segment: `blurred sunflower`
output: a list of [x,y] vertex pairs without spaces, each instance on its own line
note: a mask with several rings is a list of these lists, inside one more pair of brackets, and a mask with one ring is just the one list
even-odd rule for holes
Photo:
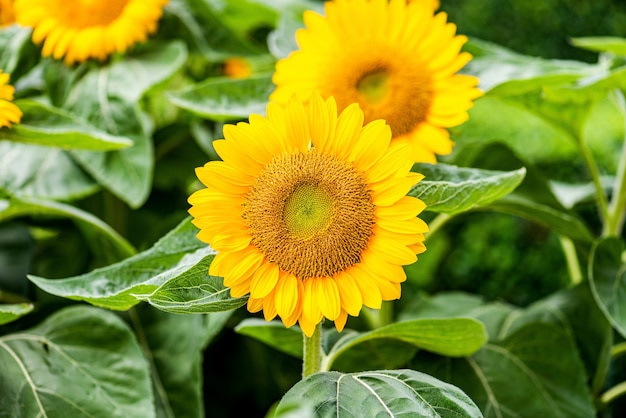
[[0,0],[0,27],[11,25],[15,22],[15,16],[13,8],[13,0]]
[[59,59],[63,57],[66,64],[70,65],[76,62],[83,62],[91,58],[103,59],[115,52],[124,52],[128,47],[147,39],[148,35],[156,31],[158,21],[162,15],[163,9],[168,0],[82,0],[75,1],[55,0],[15,0],[14,5],[16,20],[21,25],[34,28],[32,40],[36,43],[43,43],[42,55]]
[[363,126],[363,113],[356,104],[349,106],[338,116],[334,98],[324,101],[317,93],[306,105],[294,98],[283,105],[269,103],[266,117],[251,114],[250,122],[224,126],[224,140],[215,141],[214,146],[223,161],[212,161],[195,171],[205,187],[189,197],[194,224],[199,228],[198,238],[218,251],[209,271],[211,275],[222,276],[233,297],[249,294],[248,308],[252,313],[262,310],[267,321],[279,315],[287,328],[298,322],[306,335],[311,336],[315,327],[324,317],[334,321],[338,330],[343,330],[348,314],[357,316],[363,305],[380,309],[381,301],[400,298],[400,283],[406,279],[402,266],[414,262],[417,254],[425,250],[423,243],[427,225],[416,217],[425,207],[423,201],[405,195],[423,176],[409,171],[412,166],[405,143],[391,143],[390,127],[380,119]]
[[242,79],[247,78],[251,76],[253,71],[249,61],[244,58],[240,57],[233,57],[225,60],[222,68],[224,75],[229,78],[236,79]]
[[450,154],[453,145],[447,128],[459,125],[469,118],[467,111],[481,92],[477,89],[478,79],[472,76],[455,74],[472,58],[470,54],[459,51],[468,38],[455,35],[456,25],[446,22],[447,15],[442,12],[434,15],[435,1],[380,0],[336,0],[325,3],[325,17],[308,10],[304,16],[305,28],[298,30],[296,34],[299,49],[277,63],[273,78],[276,88],[270,99],[284,104],[294,93],[302,100],[306,100],[313,91],[319,91],[323,97],[335,97],[340,111],[352,103],[359,103],[364,112],[366,122],[383,118],[391,127],[394,141],[411,144],[411,157],[412,161],[436,163],[436,155]]
[[19,123],[23,112],[12,102],[14,94],[14,87],[8,84],[9,80],[9,74],[5,73],[0,69],[0,128],[5,127],[11,127],[12,123]]

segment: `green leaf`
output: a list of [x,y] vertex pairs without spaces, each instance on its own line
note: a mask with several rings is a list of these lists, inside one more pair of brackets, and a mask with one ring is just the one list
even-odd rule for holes
[[296,403],[309,404],[313,406],[316,417],[347,417],[401,416],[454,418],[467,417],[482,417],[481,413],[471,399],[459,389],[425,374],[411,370],[384,370],[346,374],[336,372],[317,373],[306,378],[299,382],[286,393],[276,409],[276,413],[279,417],[285,408],[291,408]]
[[18,304],[0,304],[0,325],[8,323],[13,321],[29,313],[33,310],[33,305],[29,303],[20,303]]
[[394,323],[365,333],[347,333],[339,339],[329,352],[326,361],[327,369],[330,369],[334,362],[344,356],[352,356],[351,351],[356,351],[355,355],[359,355],[358,349],[361,344],[376,340],[393,340],[400,341],[431,352],[453,357],[472,355],[487,342],[487,336],[483,324],[471,318],[426,318]]
[[599,66],[576,61],[548,59],[523,55],[497,45],[473,38],[468,42],[467,49],[471,52],[475,53],[476,57],[466,65],[464,72],[477,76],[480,80],[480,86],[485,92],[496,88],[501,92],[510,92],[514,90],[518,92],[550,83],[557,84],[572,81],[585,76],[593,74],[600,70]]
[[585,37],[571,38],[570,40],[572,45],[595,52],[607,52],[621,56],[626,56],[626,39],[617,37]]
[[260,75],[244,79],[212,78],[180,91],[168,93],[168,97],[173,104],[206,118],[222,122],[237,119],[247,118],[251,114],[265,114],[265,109],[267,105],[269,94],[275,89],[268,75]]
[[302,358],[303,349],[303,339],[302,332],[296,327],[286,328],[280,321],[266,321],[262,319],[254,318],[247,318],[242,321],[235,327],[235,331],[240,334],[248,336],[264,343],[282,352],[297,358]]
[[516,170],[507,172],[458,167],[444,164],[415,164],[412,170],[424,175],[425,179],[420,182],[411,189],[409,195],[420,198],[427,206],[427,210],[446,213],[455,214],[488,204],[501,198],[515,189],[522,181],[527,171],[523,167]]
[[57,202],[38,199],[24,199],[13,198],[9,199],[0,199],[0,221],[26,216],[53,217],[70,218],[82,232],[94,253],[100,256],[101,261],[115,262],[135,254],[135,250],[132,245],[109,226],[98,218],[73,206]]
[[14,86],[17,80],[29,70],[39,59],[40,53],[38,48],[31,40],[32,29],[28,28],[24,28],[17,25],[3,27],[0,31],[0,67],[5,73],[9,73],[11,77],[10,81]]
[[0,140],[0,195],[44,199],[69,201],[84,197],[97,191],[99,187],[69,155],[66,151],[60,149]]
[[574,339],[577,345],[579,352],[591,381],[592,392],[597,394],[603,387],[608,370],[613,342],[613,333],[611,325],[599,308],[593,297],[588,282],[583,282],[577,286],[557,292],[533,304],[523,311],[517,311],[507,319],[506,324],[501,331],[502,336],[509,335],[526,324],[537,321],[550,323],[559,326]]
[[215,254],[212,248],[196,239],[197,229],[187,218],[149,249],[125,260],[90,272],[86,274],[64,279],[52,280],[29,275],[30,280],[43,290],[54,295],[76,300],[82,300],[109,309],[126,310],[143,300],[153,303],[156,307],[171,311],[194,313],[227,310],[245,304],[246,298],[232,299],[223,287],[219,278],[208,276],[208,267]]
[[590,258],[588,274],[593,295],[598,305],[606,317],[617,331],[626,339],[626,263],[624,263],[624,244],[620,239],[611,237],[599,241],[594,244]]
[[529,418],[544,417],[567,418],[592,418],[596,416],[585,379],[585,371],[572,338],[562,327],[550,323],[532,322],[517,329],[500,342],[490,343],[473,356],[460,359],[443,358],[420,353],[412,366],[457,386],[474,400],[486,418]]
[[131,331],[117,316],[109,312],[83,306],[77,306],[64,309],[52,315],[41,324],[23,333],[10,334],[0,338],[0,391],[3,395],[0,399],[0,414],[4,416],[34,417],[85,416],[107,418],[113,416],[155,418],[148,366]]
[[156,404],[157,418],[172,418],[176,417],[203,418],[205,409],[203,399],[203,354],[207,345],[222,329],[233,312],[223,312],[206,315],[175,315],[160,311],[146,305],[142,305],[130,312],[132,323],[141,345],[148,358],[152,360],[151,369]]
[[41,145],[66,149],[80,149],[102,151],[121,149],[133,145],[132,141],[126,138],[108,134],[76,118],[72,114],[61,109],[52,107],[32,100],[18,100],[14,103],[23,111],[24,115],[20,123],[15,125],[9,130],[0,130],[0,139],[5,139],[22,142],[27,142]]
[[147,90],[171,76],[183,65],[187,56],[186,49],[180,41],[164,44],[152,44],[151,49],[144,49],[133,55],[126,56],[124,60],[114,62],[109,65],[90,68],[72,87],[62,107],[95,126],[111,134],[129,138],[134,142],[134,146],[122,150],[105,153],[86,151],[72,151],[73,158],[102,185],[134,208],[141,206],[150,194],[154,159],[150,124],[139,109],[138,102]]

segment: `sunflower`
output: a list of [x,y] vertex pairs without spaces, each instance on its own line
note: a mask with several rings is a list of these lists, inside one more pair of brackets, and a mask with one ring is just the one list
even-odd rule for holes
[[13,0],[0,0],[0,28],[6,26],[13,24],[15,21],[15,16],[13,8]]
[[9,80],[9,74],[5,73],[0,69],[0,128],[5,127],[9,127],[10,129],[12,123],[19,123],[22,113],[18,107],[12,102],[14,93],[14,87],[8,84]]
[[128,47],[147,39],[148,35],[156,30],[158,21],[168,0],[80,0],[76,1],[54,0],[15,0],[14,7],[17,22],[24,26],[33,27],[33,41],[38,44],[44,41],[42,55],[59,59],[63,57],[66,64],[70,65],[76,62],[83,62],[91,58],[103,59],[115,52],[124,52]]
[[446,22],[448,16],[444,12],[433,14],[437,3],[432,1],[380,0],[334,0],[325,3],[325,17],[309,10],[304,15],[305,28],[295,32],[299,49],[277,63],[273,81],[276,87],[270,99],[284,104],[294,93],[303,101],[314,91],[319,91],[323,97],[335,97],[340,110],[353,103],[359,103],[365,114],[365,122],[383,118],[391,127],[394,141],[411,144],[412,161],[436,163],[436,155],[450,154],[453,145],[447,128],[456,126],[468,119],[467,111],[481,94],[477,88],[478,78],[457,73],[471,58],[471,54],[459,51],[468,38],[455,35],[456,25]]
[[405,194],[424,176],[410,172],[409,148],[403,143],[392,143],[389,126],[380,119],[363,126],[363,113],[357,104],[349,105],[338,117],[335,99],[313,95],[306,105],[294,97],[284,105],[269,103],[266,117],[251,114],[249,123],[224,126],[224,140],[215,141],[214,146],[222,161],[212,161],[196,170],[197,176],[206,187],[192,194],[189,199],[194,225],[199,228],[198,238],[218,251],[209,269],[210,275],[221,276],[234,298],[249,294],[248,311],[262,311],[267,321],[279,316],[287,328],[298,322],[306,335],[311,336],[315,327],[324,317],[334,322],[338,330],[343,330],[348,314],[357,316],[363,305],[380,309],[381,301],[400,298],[400,283],[407,279],[401,266],[415,262],[417,254],[425,250],[423,243],[427,225],[416,217],[425,207],[423,201]]

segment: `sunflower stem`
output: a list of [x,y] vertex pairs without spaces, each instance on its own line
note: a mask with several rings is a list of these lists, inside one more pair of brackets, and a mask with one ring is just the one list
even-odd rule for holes
[[303,379],[315,373],[320,371],[321,367],[322,353],[322,324],[320,321],[316,326],[313,333],[310,338],[303,334],[303,368],[302,377]]
[[575,246],[572,240],[564,236],[559,236],[560,243],[565,257],[571,285],[574,286],[580,283],[583,279],[583,275],[577,255]]
[[[624,219],[626,215],[626,136],[622,145],[622,150],[617,170],[611,201],[608,210],[608,217],[604,225],[603,232],[603,236],[619,236],[624,224]],[[617,103],[624,123],[624,130],[626,135],[626,102],[623,94],[621,90],[616,90]]]
[[601,182],[598,167],[593,157],[589,148],[582,137],[578,141],[581,153],[595,188],[599,212],[602,224],[605,229],[610,217],[608,205],[608,200]]
[[452,218],[452,215],[445,213],[440,213],[433,219],[429,222],[428,227],[429,225],[429,230],[425,238],[428,239],[433,235],[448,221]]

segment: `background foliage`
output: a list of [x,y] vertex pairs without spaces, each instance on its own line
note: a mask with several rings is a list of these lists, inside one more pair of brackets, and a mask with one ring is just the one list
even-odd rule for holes
[[[412,192],[430,203],[427,217],[433,230],[421,261],[409,267],[402,299],[377,311],[365,311],[340,335],[328,328],[325,334],[326,365],[334,371],[299,383],[302,351],[300,331],[261,321],[239,308],[246,300],[230,298],[218,279],[205,274],[214,253],[197,239],[186,217],[188,194],[199,187],[192,169],[217,157],[210,143],[221,136],[222,123],[240,120],[265,108],[274,61],[294,48],[293,33],[305,8],[321,9],[321,1],[265,1],[171,0],[154,38],[105,64],[89,63],[70,68],[49,59],[41,59],[28,31],[12,27],[0,31],[0,68],[10,72],[25,119],[11,131],[0,131],[0,393],[0,416],[15,416],[20,405],[27,405],[23,416],[36,416],[38,404],[66,411],[88,410],[92,416],[193,417],[262,416],[284,396],[276,415],[305,414],[329,399],[340,406],[345,399],[323,391],[337,383],[339,371],[347,383],[366,380],[372,389],[389,381],[436,388],[429,405],[451,402],[468,416],[505,417],[509,416],[618,417],[626,408],[623,401],[606,402],[607,391],[626,379],[623,358],[626,324],[622,233],[604,239],[595,190],[581,147],[588,147],[604,190],[612,194],[624,139],[624,112],[617,91],[626,91],[624,40],[577,41],[588,49],[571,46],[571,36],[623,36],[626,31],[626,5],[610,1],[442,1],[441,7],[471,40],[466,48],[477,57],[465,70],[480,77],[485,96],[477,101],[468,122],[452,131],[456,151],[436,166],[415,166],[428,177]],[[246,57],[253,75],[243,80],[224,77],[224,64],[231,57]],[[38,388],[39,400],[28,391],[11,392],[16,383]]]

